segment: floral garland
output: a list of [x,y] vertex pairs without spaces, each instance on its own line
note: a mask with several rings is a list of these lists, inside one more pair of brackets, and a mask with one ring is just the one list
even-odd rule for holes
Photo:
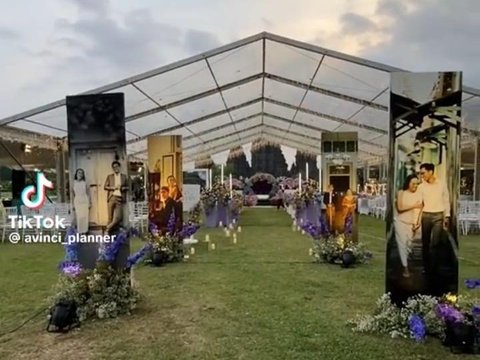
[[468,327],[476,329],[477,334],[480,330],[480,299],[471,297],[448,294],[442,297],[436,297],[424,295],[418,295],[410,298],[404,302],[402,307],[398,307],[392,302],[390,294],[388,293],[381,296],[376,303],[376,308],[372,315],[359,316],[349,321],[353,331],[359,332],[388,334],[393,338],[400,337],[411,338],[418,342],[424,341],[428,335],[441,339],[444,345],[455,346],[455,340],[452,336],[452,332],[456,328]]
[[260,181],[267,181],[268,184],[273,184],[276,182],[276,178],[272,175],[268,173],[256,173],[249,179],[251,183],[252,184],[253,184]]
[[201,223],[202,203],[201,201],[200,201],[189,211],[188,218],[189,223],[198,225],[199,227]]

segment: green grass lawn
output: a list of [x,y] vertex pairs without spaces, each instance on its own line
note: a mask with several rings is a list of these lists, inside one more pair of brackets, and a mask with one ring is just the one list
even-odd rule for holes
[[[145,298],[132,316],[112,320],[87,322],[80,329],[65,335],[45,333],[45,317],[37,318],[15,333],[0,338],[0,359],[179,359],[246,359],[250,360],[271,359],[457,359],[432,338],[422,345],[407,340],[353,333],[345,323],[356,314],[371,311],[376,299],[384,292],[384,222],[366,217],[360,219],[360,237],[375,254],[372,263],[353,269],[345,269],[335,266],[312,263],[308,253],[311,243],[309,238],[291,230],[291,221],[286,213],[272,209],[245,209],[241,219],[242,230],[236,245],[220,231],[202,229],[196,238],[203,239],[208,232],[217,249],[209,252],[204,242],[196,245],[196,254],[187,262],[156,268],[141,266],[135,268],[134,279]],[[57,278],[57,264],[63,257],[63,247],[51,245],[19,245],[1,244],[0,249],[0,334],[14,328],[41,308]],[[461,237],[460,287],[464,292],[463,279],[480,276],[480,236]],[[139,241],[133,244],[135,249],[142,245]]]

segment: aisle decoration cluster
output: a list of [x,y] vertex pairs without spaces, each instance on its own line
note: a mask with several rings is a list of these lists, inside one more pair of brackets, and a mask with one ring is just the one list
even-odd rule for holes
[[373,314],[364,316],[358,316],[347,323],[352,326],[352,330],[356,332],[388,334],[392,338],[400,337],[413,339],[418,342],[424,341],[428,336],[440,339],[443,345],[450,347],[452,351],[460,353],[480,353],[480,298],[448,294],[440,298],[424,295],[418,295],[410,298],[399,308],[392,301],[389,293],[381,296],[377,301]]
[[102,247],[98,257],[97,263],[94,269],[83,269],[78,260],[78,243],[68,243],[69,235],[75,235],[75,229],[69,228],[66,233],[65,258],[59,265],[60,273],[58,282],[55,287],[55,293],[49,300],[52,311],[59,304],[71,303],[75,304],[78,320],[83,321],[89,318],[114,318],[126,314],[130,314],[135,308],[140,297],[139,293],[131,286],[130,269],[146,254],[144,249],[129,257],[126,264],[120,267],[117,263],[117,256],[121,247],[138,234],[135,229],[126,230],[117,235],[113,242]]
[[206,214],[212,212],[217,204],[221,204],[223,206],[227,206],[230,199],[230,193],[228,189],[223,185],[225,184],[216,183],[209,189],[204,189],[201,194],[201,201],[204,210]]
[[188,215],[188,223],[192,225],[196,225],[200,228],[202,213],[202,204],[200,200],[189,212]]
[[230,210],[232,215],[234,219],[238,220],[238,218],[243,208],[244,199],[243,196],[237,193],[233,193],[233,195],[230,206]]
[[301,226],[302,230],[307,234],[311,236],[313,240],[313,245],[312,254],[316,262],[335,264],[340,264],[344,266],[348,266],[356,264],[363,264],[369,261],[372,257],[372,253],[369,251],[364,243],[352,241],[351,232],[352,223],[346,225],[344,234],[331,234],[323,216],[322,215],[318,226],[312,224],[307,222]]
[[160,232],[155,224],[150,224],[149,230],[150,230],[146,237],[148,244],[150,244],[147,255],[146,262],[154,265],[155,266],[160,266],[166,263],[179,262],[184,260],[185,251],[185,247],[183,243],[183,239],[188,238],[198,230],[199,224],[188,223],[183,225],[182,229],[177,230],[175,224],[175,215],[172,211],[167,227],[167,231],[164,233]]
[[305,182],[301,189],[297,189],[294,194],[293,202],[296,210],[300,210],[310,205],[316,204],[320,204],[322,201],[321,193],[318,190],[318,186],[314,180],[310,180],[309,183]]

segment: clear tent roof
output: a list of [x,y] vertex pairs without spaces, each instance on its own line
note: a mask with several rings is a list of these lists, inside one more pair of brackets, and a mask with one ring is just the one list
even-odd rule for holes
[[[188,162],[251,142],[260,137],[272,142],[316,154],[320,153],[320,140],[322,132],[343,131],[358,131],[360,159],[366,160],[383,158],[387,153],[388,145],[390,72],[403,70],[267,33],[261,33],[256,35],[103,87],[85,93],[123,92],[125,96],[127,152],[137,159],[146,159],[146,138],[152,134],[169,134],[184,135],[184,160]],[[13,128],[27,130],[45,136],[43,143],[48,145],[67,136],[65,99],[0,120],[0,125],[12,132]],[[463,86],[462,109],[463,127],[462,148],[469,147],[480,129],[480,90]],[[22,130],[22,140],[26,136]]]

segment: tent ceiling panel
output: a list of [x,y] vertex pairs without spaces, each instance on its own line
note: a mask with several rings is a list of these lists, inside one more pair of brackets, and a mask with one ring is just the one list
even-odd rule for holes
[[33,123],[40,124],[46,127],[50,127],[53,129],[62,130],[66,132],[61,136],[65,136],[67,131],[67,117],[66,106],[61,106],[63,107],[56,108],[46,112],[37,114],[29,117],[25,119]]
[[367,100],[371,100],[384,89],[389,87],[390,77],[389,73],[327,56],[324,60],[313,82],[314,85],[351,96]]
[[231,121],[228,115],[229,114],[221,114],[221,115],[210,118],[207,120],[201,121],[191,125],[189,127],[193,132],[198,134],[199,133],[210,132],[212,128],[222,124],[231,124]]
[[[375,102],[387,107],[388,109],[390,106],[390,90],[389,87],[386,91],[382,92],[382,94],[378,96],[375,100]],[[388,113],[388,110],[387,111]]]
[[299,112],[295,118],[295,122],[297,123],[301,123],[310,125],[315,126],[324,130],[325,131],[331,131],[336,128],[340,125],[338,122],[332,121],[327,119],[302,112]]
[[288,108],[269,102],[265,102],[264,106],[264,110],[266,114],[267,113],[277,116],[283,117],[288,119],[292,119],[294,117],[295,113],[295,109]]
[[328,96],[309,91],[306,96],[302,106],[309,109],[326,114],[343,118],[348,118],[352,114],[362,108],[362,105],[356,104],[351,102],[345,101],[341,99]]
[[250,100],[262,97],[262,79],[258,79],[245,84],[222,92],[223,96],[228,107],[232,107]]
[[389,130],[389,124],[390,122],[389,113],[384,111],[374,109],[372,108],[366,107],[355,113],[353,117],[349,118],[354,121],[363,124],[368,124],[370,125],[388,132]]
[[[480,97],[472,97],[474,98],[467,97],[467,100],[462,103],[462,126],[474,130],[480,130]],[[465,98],[465,94],[464,95]]]
[[[320,152],[320,142],[316,142],[310,138],[304,137],[301,133],[297,133],[292,131],[288,135],[286,141],[292,140],[300,144],[303,144],[314,151],[319,154]],[[283,138],[284,132],[280,129],[273,127],[269,127],[268,124],[265,132],[271,134],[276,138]],[[282,143],[284,142],[282,139]]]
[[[234,120],[238,120],[254,114],[257,114],[262,111],[262,106],[261,101],[259,101],[247,106],[243,107],[237,110],[230,111],[231,116]],[[211,123],[215,125],[217,124],[213,123]]]
[[254,42],[218,55],[211,57],[207,59],[213,73],[217,81],[220,86],[252,75],[258,73],[262,72],[262,46],[263,40],[259,40]]
[[158,105],[143,94],[133,86],[129,85],[107,92],[110,93],[123,93],[125,102],[125,116],[129,116],[148,110],[152,109],[158,106]]
[[181,122],[189,121],[198,117],[220,110],[225,109],[225,106],[220,95],[217,93],[214,94],[171,109],[168,111]]
[[299,104],[301,101],[305,93],[305,90],[298,87],[286,84],[266,78],[265,81],[265,98],[269,98],[278,100],[292,104]]
[[212,89],[217,88],[212,78],[209,70],[204,61],[198,61],[182,67],[177,68],[138,82],[136,84],[139,88],[147,93],[154,99],[161,104],[171,103],[196,94]]
[[145,136],[179,124],[177,121],[165,112],[155,113],[151,115],[126,123],[126,129],[140,136]]
[[15,122],[7,126],[24,130],[32,131],[40,134],[47,135],[60,138],[66,137],[68,134],[66,130],[58,129],[54,127],[47,126],[36,123],[30,121],[20,120]]
[[190,151],[184,152],[184,162],[193,161],[197,159],[202,159],[205,155],[221,153],[221,152],[230,150],[231,148],[242,145],[251,143],[255,139],[259,136],[255,134],[244,138],[241,143],[238,139],[229,140],[222,144],[217,147],[209,149],[208,151],[203,149],[204,150]]
[[[239,120],[235,122],[235,127],[229,122],[222,124],[201,132],[198,132],[197,135],[203,138],[207,135],[214,134],[218,134],[218,136],[224,136],[228,135],[231,131],[230,129],[234,129],[241,130],[261,123],[261,118],[259,114],[255,114]],[[188,141],[192,143],[201,144],[200,140],[196,136],[190,135],[184,138],[185,143]]]
[[323,57],[323,55],[284,44],[267,40],[266,43],[266,72],[269,73],[285,77],[293,80],[310,83],[317,69],[319,64]]

